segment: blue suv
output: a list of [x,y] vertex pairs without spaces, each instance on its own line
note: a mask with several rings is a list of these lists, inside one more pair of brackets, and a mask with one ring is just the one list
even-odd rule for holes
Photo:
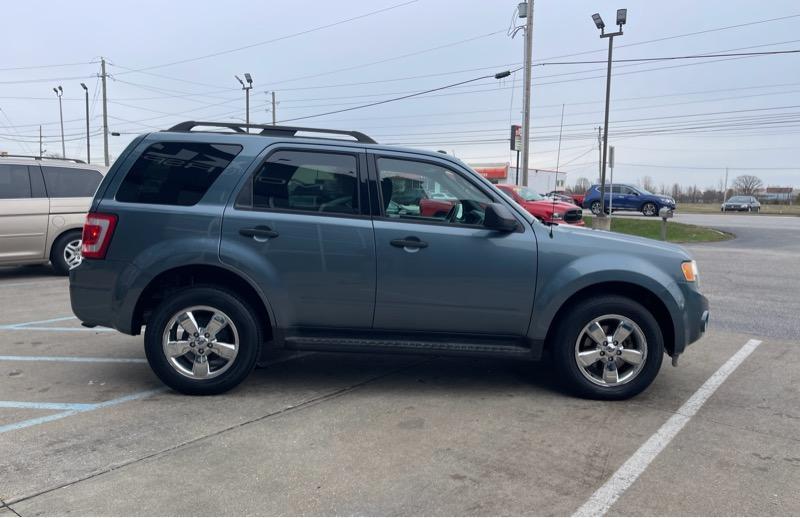
[[704,333],[708,320],[708,302],[698,289],[697,265],[683,248],[656,241],[564,225],[546,226],[462,162],[445,154],[380,145],[361,132],[192,121],[136,138],[117,159],[96,192],[82,233],[82,264],[69,272],[72,310],[86,327],[105,326],[133,336],[144,332],[144,350],[155,375],[175,390],[189,394],[217,394],[233,388],[275,349],[496,357],[520,361],[548,358],[565,386],[581,396],[604,399],[626,399],[646,389],[657,375],[665,353],[675,359]]
[[[657,216],[661,208],[665,207],[674,210],[676,206],[675,200],[670,197],[651,193],[645,189],[625,184],[613,184],[613,186],[606,186],[605,199],[605,211],[630,211],[641,212],[646,216]],[[583,208],[590,209],[592,213],[596,215],[600,214],[601,208],[600,200],[601,196],[599,185],[592,185],[586,193],[583,203]]]

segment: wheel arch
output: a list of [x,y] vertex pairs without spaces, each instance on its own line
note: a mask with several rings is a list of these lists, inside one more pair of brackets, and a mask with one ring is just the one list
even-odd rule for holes
[[63,228],[53,235],[52,239],[48,240],[47,258],[51,260],[53,252],[55,243],[65,235],[72,232],[82,233],[82,226],[68,226],[70,227]]
[[221,288],[238,296],[258,313],[268,318],[256,318],[257,322],[261,329],[265,343],[275,340],[277,328],[273,313],[266,298],[255,285],[240,274],[221,266],[204,264],[194,264],[175,267],[163,271],[151,279],[138,297],[134,310],[131,316],[131,330],[138,331],[147,321],[149,314],[166,295],[185,288],[195,286],[212,286]]
[[608,281],[589,285],[575,292],[561,304],[550,323],[544,343],[544,349],[547,350],[552,341],[557,325],[571,307],[578,301],[601,295],[616,295],[629,298],[641,304],[652,314],[659,324],[664,341],[664,348],[671,356],[675,349],[675,323],[669,310],[659,296],[647,288],[637,284],[623,281]]

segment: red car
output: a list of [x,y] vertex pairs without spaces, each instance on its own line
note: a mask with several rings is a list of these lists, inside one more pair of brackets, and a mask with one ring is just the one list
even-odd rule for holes
[[583,194],[569,193],[571,194],[568,194],[572,199],[575,205],[576,205],[582,208],[585,197],[585,193]]
[[561,202],[554,202],[546,199],[531,189],[527,187],[505,184],[498,184],[497,187],[542,222],[547,223],[563,223],[580,226],[584,225],[581,207],[572,204]]

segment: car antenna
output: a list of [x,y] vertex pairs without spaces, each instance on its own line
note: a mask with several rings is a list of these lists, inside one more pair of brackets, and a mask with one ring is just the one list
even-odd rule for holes
[[554,182],[552,194],[552,211],[551,213],[550,238],[553,238],[553,216],[555,213],[555,207],[556,201],[555,192],[557,188],[560,162],[560,155],[562,138],[564,117],[564,111],[565,105],[562,103],[561,117],[558,143],[557,158],[554,177]]

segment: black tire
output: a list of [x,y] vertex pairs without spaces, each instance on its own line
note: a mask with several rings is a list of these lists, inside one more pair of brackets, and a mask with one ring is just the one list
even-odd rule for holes
[[[262,342],[261,331],[257,323],[257,316],[251,308],[242,302],[233,294],[217,287],[192,287],[171,295],[158,305],[151,315],[147,324],[144,337],[145,352],[150,366],[161,381],[178,392],[193,395],[212,395],[226,392],[241,383],[253,369],[258,358]],[[209,379],[193,379],[182,374],[171,365],[164,351],[162,340],[167,326],[176,313],[195,306],[208,306],[222,311],[233,323],[238,334],[239,344],[238,351],[230,366],[217,376]]]
[[[552,356],[560,381],[566,390],[580,397],[602,400],[622,400],[630,398],[640,393],[650,385],[658,373],[662,363],[664,351],[663,337],[658,323],[651,313],[640,304],[626,297],[610,295],[590,298],[579,303],[571,309],[557,322],[551,345]],[[576,358],[576,344],[585,326],[602,315],[619,315],[635,323],[640,329],[646,339],[647,353],[640,371],[630,380],[622,384],[614,386],[603,386],[591,381],[583,374]]]
[[601,205],[599,201],[595,201],[591,203],[590,208],[591,212],[595,215],[599,215],[601,211]]
[[658,215],[658,209],[656,205],[651,202],[647,202],[642,207],[642,214],[649,217],[653,217]]
[[67,246],[75,241],[80,241],[81,237],[81,230],[74,230],[66,232],[57,238],[53,244],[50,254],[50,261],[56,274],[65,276],[69,274],[71,267],[65,256]]

